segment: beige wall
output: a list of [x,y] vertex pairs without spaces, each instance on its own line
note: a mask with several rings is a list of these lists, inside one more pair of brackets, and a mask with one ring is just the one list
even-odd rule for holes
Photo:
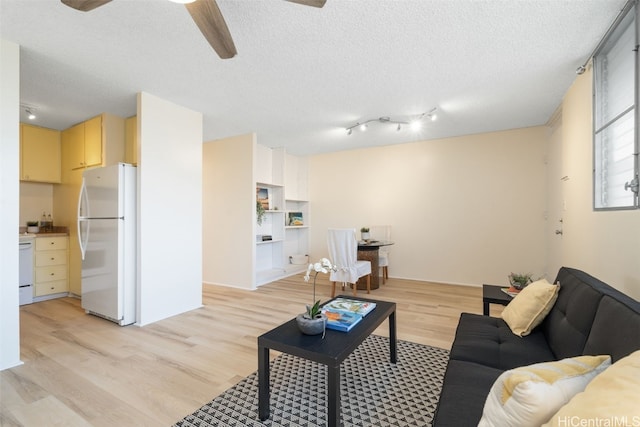
[[562,109],[562,175],[567,177],[565,181],[558,181],[564,196],[564,233],[562,239],[562,265],[578,268],[595,276],[636,299],[640,299],[640,216],[637,210],[625,211],[595,212],[592,208],[592,103],[592,75],[590,71],[578,77],[565,96]]
[[26,221],[40,221],[43,211],[47,213],[51,213],[53,217],[55,226],[56,216],[53,207],[53,184],[43,183],[20,182],[20,213],[19,218],[20,222],[20,226],[26,226]]
[[311,254],[314,259],[326,255],[326,229],[330,227],[359,227],[367,225],[392,224],[395,244],[392,248],[390,276],[462,284],[504,283],[510,271],[529,272],[552,279],[562,265],[582,269],[636,299],[640,298],[640,214],[637,210],[598,212],[592,210],[592,75],[590,71],[578,77],[566,95],[558,114],[548,126],[375,148],[332,153],[314,156],[310,160],[311,235]]
[[546,181],[545,154],[549,131],[546,126],[507,131],[318,155],[310,158],[311,237],[311,253],[314,258],[326,255],[326,229],[332,227],[352,227],[358,229],[362,226],[390,224],[395,245],[391,248],[390,275],[394,277],[461,284],[504,283],[510,271],[529,272],[537,276],[546,274]]
[[219,284],[240,288],[253,289],[255,281],[254,267],[255,263],[255,226],[251,226],[255,221],[254,151],[256,146],[256,138],[255,133],[208,142],[203,145],[203,283]]

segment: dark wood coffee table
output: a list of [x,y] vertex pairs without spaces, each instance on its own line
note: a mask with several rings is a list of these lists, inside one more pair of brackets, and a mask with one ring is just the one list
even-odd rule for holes
[[322,335],[308,336],[300,333],[295,318],[258,337],[258,366],[259,400],[258,407],[259,417],[262,422],[270,417],[270,372],[269,353],[270,349],[276,350],[323,364],[327,366],[327,418],[329,427],[335,427],[340,426],[341,411],[340,390],[340,365],[385,319],[389,318],[390,363],[396,364],[397,359],[396,348],[396,303],[380,301],[344,295],[344,298],[375,302],[377,307],[368,314],[350,332],[327,330],[324,339]]

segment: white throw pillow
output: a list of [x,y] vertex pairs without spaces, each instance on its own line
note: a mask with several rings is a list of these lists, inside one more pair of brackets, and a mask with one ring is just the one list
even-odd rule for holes
[[533,426],[538,427],[549,420],[553,415],[575,395],[584,390],[588,383],[597,375],[611,365],[611,358],[607,355],[600,356],[581,356],[550,362],[540,363],[517,368],[503,372],[494,383],[486,400],[479,427],[504,427],[508,426],[521,427]]

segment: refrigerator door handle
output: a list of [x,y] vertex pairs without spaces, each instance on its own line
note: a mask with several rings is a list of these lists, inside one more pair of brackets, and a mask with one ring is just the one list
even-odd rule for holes
[[[77,231],[82,260],[86,259],[85,258],[86,248],[88,243],[89,227],[89,222],[85,220],[84,216],[82,215],[83,211],[83,207],[88,210],[88,200],[86,192],[86,186],[84,176],[83,178],[79,195],[78,204]],[[86,231],[83,235],[83,230],[81,225],[83,222],[86,223],[85,230]]]

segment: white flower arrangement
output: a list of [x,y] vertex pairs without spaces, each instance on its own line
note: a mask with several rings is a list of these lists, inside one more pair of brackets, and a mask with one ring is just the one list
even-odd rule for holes
[[315,291],[315,287],[317,275],[320,273],[326,274],[332,271],[334,272],[338,270],[337,266],[332,264],[330,260],[326,258],[322,258],[319,262],[309,264],[304,279],[307,283],[310,279],[311,271],[315,271],[313,283],[313,298],[314,304],[311,306],[307,305],[307,315],[312,319],[316,317],[320,312],[320,300],[316,300]]

